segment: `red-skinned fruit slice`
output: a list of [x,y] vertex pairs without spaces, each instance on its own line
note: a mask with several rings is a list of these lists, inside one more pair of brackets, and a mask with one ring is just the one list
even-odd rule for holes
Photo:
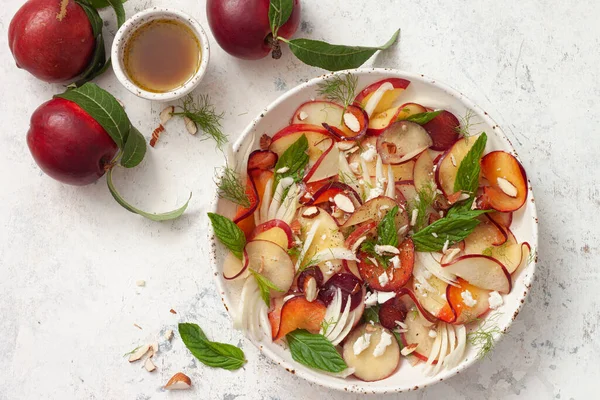
[[[416,299],[415,303],[420,305],[422,309],[426,310],[429,314],[446,322],[451,323],[456,319],[456,315],[448,303],[447,300],[442,297],[446,292],[448,284],[435,276],[431,276],[427,281],[428,285],[434,290],[428,290],[419,283],[415,278],[412,285]],[[419,265],[415,266],[415,275],[417,269]]]
[[248,260],[245,254],[245,249],[244,251],[244,256],[242,260],[239,259],[233,255],[233,253],[229,252],[224,261],[223,266],[223,274],[224,278],[228,280],[232,280],[242,276],[245,276],[244,272],[247,272]]
[[293,234],[289,225],[285,222],[280,220],[275,219],[266,222],[256,227],[251,235],[249,240],[254,240],[254,239],[270,241],[285,249],[285,248],[290,249],[294,244]]
[[416,190],[418,191],[436,188],[434,169],[434,160],[438,154],[431,150],[424,150],[416,159],[413,172],[413,179]]
[[498,246],[504,244],[507,240],[507,235],[505,231],[493,221],[488,219],[485,217],[480,217],[480,224],[475,228],[471,234],[464,239],[465,249],[465,254],[482,254],[483,251],[493,246]]
[[350,311],[354,310],[362,302],[363,297],[361,281],[355,275],[348,273],[339,273],[334,275],[320,288],[318,297],[327,307],[332,301],[339,288],[342,294],[341,304],[342,304],[341,308],[343,311],[350,295],[351,300],[351,306]]
[[254,169],[258,169],[267,170],[272,169],[276,165],[278,158],[277,154],[271,151],[267,150],[254,150],[250,155],[248,161],[248,170]]
[[[384,379],[393,374],[397,369],[400,362],[400,349],[398,343],[391,332],[379,324],[363,324],[354,329],[346,339],[343,346],[342,355],[349,368],[355,368],[354,376],[359,379],[365,381],[376,381]],[[366,334],[370,335],[370,345],[356,356],[354,351],[354,344]],[[376,357],[374,353],[382,338],[392,343],[385,347],[383,354]]]
[[378,313],[380,322],[382,326],[388,329],[392,330],[397,328],[398,326],[397,322],[404,322],[407,312],[406,307],[404,303],[400,298],[396,296],[381,305]]
[[353,141],[361,139],[366,134],[368,125],[369,118],[363,109],[353,105],[349,105],[343,115],[343,125],[342,129],[324,122],[322,125],[326,129],[339,140],[344,141]]
[[444,151],[450,148],[459,138],[460,121],[450,112],[445,110],[423,126],[423,127],[429,134],[433,143],[431,147],[431,150]]
[[527,179],[525,171],[522,166],[516,158],[508,153],[501,151],[494,151],[483,157],[481,161],[481,170],[483,175],[489,182],[490,186],[484,187],[483,202],[498,211],[505,212],[510,212],[518,210],[523,205],[527,198]]
[[467,281],[471,284],[480,288],[505,293],[509,293],[512,287],[512,283],[510,275],[502,263],[492,257],[481,255],[467,255],[454,259],[451,263],[442,265],[446,270]]
[[275,338],[277,335],[279,330],[281,319],[281,314],[282,308],[284,304],[284,298],[280,297],[271,300],[271,308],[268,313],[268,318],[271,326],[272,338]]
[[519,244],[509,228],[505,228],[507,239],[503,245],[499,246],[491,246],[485,249],[485,255],[492,257],[501,262],[509,273],[513,274],[528,257],[530,248],[529,244],[526,242]]
[[259,169],[249,170],[248,174],[246,194],[247,194],[251,205],[247,208],[239,206],[233,220],[245,234],[247,238],[251,235],[255,228],[255,223],[253,213],[259,207],[264,196],[264,191],[267,183],[273,175],[272,171],[267,171]]
[[406,88],[410,85],[410,81],[399,78],[390,78],[388,79],[381,80],[370,85],[363,89],[356,97],[354,101],[359,104],[364,109],[374,92],[376,92],[379,87],[386,82],[392,85],[393,89],[386,91],[378,102],[373,111],[373,115],[383,112],[391,108],[393,104]]
[[346,238],[345,243],[346,248],[352,249],[356,242],[363,237],[367,237],[375,232],[377,227],[377,222],[373,221],[368,221],[360,225]]
[[399,121],[394,123],[381,134],[377,138],[377,150],[384,164],[400,164],[416,157],[431,145],[431,139],[425,130],[419,125],[413,122],[407,121]]
[[487,212],[486,217],[492,220],[504,228],[508,228],[511,226],[513,217],[513,213],[511,212],[506,212],[508,213],[493,211],[495,212],[488,213]]
[[[417,346],[415,350],[410,354],[415,356],[421,360],[426,362],[433,346],[435,339],[428,336],[432,326],[424,324],[425,320],[417,313],[409,311],[404,322],[407,326],[406,332],[402,332],[401,336],[404,348],[405,347],[416,344]],[[437,360],[433,360],[433,364],[437,364]]]
[[[344,268],[345,271],[352,274],[360,280],[362,281],[362,277],[360,275],[358,268],[358,264],[356,261],[350,260],[343,260],[343,264]],[[364,300],[364,295],[363,298]]]
[[[304,182],[315,182],[334,177],[338,174],[339,168],[339,150],[335,144],[335,141],[331,138],[327,138],[316,142],[309,140],[308,144],[309,162],[309,169],[303,179]],[[311,156],[318,156],[317,159],[311,159]]]
[[[342,230],[346,230],[353,226],[359,225],[367,221],[379,223],[386,214],[398,204],[392,199],[388,197],[381,196],[370,200],[359,207],[341,227]],[[397,228],[400,228],[408,223],[408,217],[405,210],[400,209],[396,215],[395,220]]]
[[[410,238],[406,238],[398,247],[400,254],[398,255],[400,262],[399,267],[395,268],[391,263],[385,268],[380,265],[375,265],[372,260],[369,260],[369,256],[363,252],[359,253],[359,272],[364,281],[368,283],[369,287],[375,290],[388,292],[398,290],[408,282],[411,278],[414,264],[414,243]],[[387,275],[387,279],[379,279],[383,274]]]
[[[329,136],[329,132],[320,125],[304,124],[292,124],[294,125],[289,125],[283,128],[274,135],[271,140],[271,144],[276,141],[288,136],[296,134],[297,135],[295,139],[303,132],[313,132],[320,133],[324,135]],[[290,146],[294,140],[290,140]]]
[[[466,281],[458,277],[457,282],[458,286],[448,285],[446,295],[448,302],[456,314],[457,318],[453,323],[458,325],[472,322],[479,318],[489,311],[489,290],[482,289],[470,284]],[[471,298],[476,302],[474,305],[470,306],[466,304],[462,294],[468,291],[469,294],[464,296],[467,298]]]
[[462,161],[475,142],[475,138],[471,138],[468,140],[462,138],[455,143],[449,150],[447,150],[439,160],[435,172],[435,177],[438,188],[442,191],[446,198],[452,203],[459,199],[460,193],[455,193],[454,189],[454,185],[459,166]]
[[358,204],[362,203],[361,199],[354,189],[344,183],[331,181],[324,181],[320,187],[313,192],[312,197],[306,201],[304,198],[304,204],[308,206],[322,204],[328,202],[338,194],[343,194],[348,195],[351,199]]
[[307,301],[302,295],[288,300],[282,307],[280,319],[280,325],[277,334],[273,339],[276,341],[284,337],[289,333],[297,329],[305,329],[314,334],[318,333],[326,312],[326,306],[318,300],[311,302]]
[[351,137],[357,133],[349,129],[343,122],[344,108],[340,105],[336,103],[328,101],[310,101],[301,105],[295,112],[291,120],[290,124],[308,124],[315,125],[322,127],[324,123],[331,127],[337,128],[342,131],[344,136]]
[[404,120],[413,115],[426,112],[426,109],[421,105],[414,103],[407,103],[402,105],[390,108],[380,113],[374,114],[369,120],[369,124],[367,132],[367,135],[378,136],[394,122]]
[[396,183],[396,188],[397,192],[403,196],[405,202],[410,203],[414,202],[418,195],[417,191],[414,184],[414,181],[410,180],[400,181]]
[[[389,165],[392,169],[395,181],[412,179],[413,175],[414,161],[411,160],[404,163]],[[354,165],[359,169],[361,165],[361,151],[354,151],[347,160],[351,167]],[[377,143],[377,137],[370,136],[366,138],[360,143],[360,147],[365,150],[372,146],[376,149]],[[376,171],[377,157],[373,157],[372,161],[366,161],[367,172],[370,177],[376,177]],[[383,172],[386,177],[387,175],[387,167],[385,167]],[[359,172],[357,175],[362,176]]]
[[280,291],[271,290],[271,297],[281,297],[289,290],[294,280],[295,272],[294,265],[286,250],[272,242],[264,240],[254,240],[248,242],[245,247],[244,252],[245,257],[247,257],[248,267],[262,275],[273,283]]

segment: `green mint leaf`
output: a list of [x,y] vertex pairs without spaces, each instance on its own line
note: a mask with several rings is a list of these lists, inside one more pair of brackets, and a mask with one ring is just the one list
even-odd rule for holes
[[418,124],[423,125],[429,122],[439,115],[443,110],[436,110],[438,111],[429,112],[425,112],[412,115],[406,118],[407,122],[408,121],[414,122]]
[[347,69],[358,68],[363,64],[379,50],[385,50],[397,41],[400,30],[396,31],[388,42],[382,46],[376,47],[348,46],[330,44],[322,41],[306,39],[296,39],[288,40],[284,38],[278,37],[279,40],[288,43],[290,49],[295,56],[303,62],[308,65],[325,69],[331,71],[337,71]]
[[473,194],[476,192],[479,184],[480,166],[480,161],[487,142],[487,136],[484,131],[477,139],[471,148],[461,162],[458,168],[456,178],[454,184],[454,191],[457,192],[462,191],[466,193]]
[[244,233],[234,222],[227,218],[218,214],[212,213],[207,213],[217,237],[237,258],[242,259],[243,255],[243,251],[246,241]]
[[371,321],[374,323],[379,323],[380,321],[379,316],[379,312],[380,306],[377,304],[365,309],[362,316],[362,321],[365,323],[370,323]]
[[131,212],[142,216],[153,221],[163,221],[176,219],[182,215],[186,210],[192,195],[191,193],[186,203],[181,207],[175,210],[158,214],[145,212],[131,205],[125,200],[121,196],[116,189],[112,180],[112,173],[113,169],[109,169],[106,174],[107,182],[109,190],[114,199],[123,207],[127,210]]
[[398,206],[395,206],[384,216],[377,227],[378,241],[380,245],[388,245],[396,247],[398,246],[398,234],[395,222],[395,218],[398,212]]
[[245,356],[242,350],[232,345],[223,343],[209,341],[206,336],[198,325],[190,323],[180,323],[178,327],[181,338],[188,349],[196,358],[207,366],[229,370],[236,370],[242,367],[246,361]]
[[270,0],[268,16],[271,29],[273,37],[277,37],[277,33],[278,29],[286,23],[290,17],[292,13],[293,9],[293,0]]
[[309,159],[307,152],[308,150],[308,141],[305,135],[303,135],[287,149],[284,152],[278,160],[274,168],[275,172],[276,171],[282,168],[289,168],[285,173],[276,173],[273,188],[275,190],[280,180],[286,177],[294,177],[295,179],[303,176],[304,169],[308,163]]
[[136,128],[132,126],[130,133],[123,149],[123,154],[121,158],[120,163],[123,167],[130,168],[137,166],[143,159],[146,153],[147,148],[145,139],[141,133]]
[[284,290],[280,289],[267,278],[256,271],[250,268],[249,270],[254,277],[257,283],[263,299],[268,307],[270,307],[270,293],[271,289],[280,292],[284,293]]
[[123,108],[112,95],[95,84],[89,82],[78,88],[71,89],[61,94],[54,96],[72,101],[78,105],[102,126],[115,142],[120,149],[122,149],[128,137],[131,125],[129,120]]
[[292,357],[296,361],[311,368],[335,373],[343,371],[348,367],[332,343],[326,339],[323,335],[317,334],[312,334],[305,330],[300,329],[287,334],[286,336]]
[[415,245],[415,250],[423,252],[430,252],[442,250],[446,242],[451,245],[464,239],[471,234],[480,221],[476,218],[488,210],[476,210],[462,211],[458,211],[449,211],[447,216],[436,221],[412,235],[412,239]]

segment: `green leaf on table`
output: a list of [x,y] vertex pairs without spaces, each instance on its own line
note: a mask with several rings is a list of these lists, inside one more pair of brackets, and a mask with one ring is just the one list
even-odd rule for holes
[[117,18],[117,28],[121,27],[125,21],[126,20],[126,16],[125,11],[123,5],[124,0],[106,0],[106,2],[110,4],[114,10],[115,13]]
[[268,16],[271,30],[273,37],[277,37],[277,33],[278,29],[286,23],[290,17],[292,13],[294,4],[294,0],[270,0]]
[[388,42],[382,46],[372,47],[336,45],[321,41],[308,39],[294,39],[288,40],[279,36],[278,39],[288,44],[291,50],[296,57],[306,64],[332,71],[357,68],[363,64],[379,50],[385,50],[397,41],[400,32],[398,29]]
[[153,221],[163,221],[176,219],[182,215],[186,210],[192,196],[191,192],[189,198],[183,206],[175,210],[158,214],[145,212],[129,204],[117,191],[112,179],[113,168],[108,170],[106,174],[107,182],[109,190],[114,199],[124,208],[131,212],[142,216]]
[[80,75],[77,81],[68,86],[70,87],[79,87],[103,73],[110,65],[110,58],[108,61],[106,58],[104,41],[102,33],[103,21],[95,7],[86,0],[76,0],[76,3],[80,5],[88,17],[89,20],[92,27],[92,31],[96,41],[95,49],[90,62],[84,71]]
[[312,334],[305,330],[301,329],[287,334],[286,336],[292,357],[296,361],[308,367],[328,372],[337,373],[345,370],[347,366],[333,344],[322,335],[318,334]]
[[77,104],[102,126],[115,142],[118,147],[122,149],[127,140],[131,126],[130,122],[123,108],[119,103],[112,95],[95,84],[89,82],[80,87],[68,90],[61,94],[54,96],[72,101]]
[[462,160],[458,168],[456,178],[454,184],[454,191],[457,192],[461,191],[466,193],[473,194],[476,192],[479,185],[480,165],[480,161],[487,142],[487,136],[484,131],[478,138]]
[[[110,6],[109,1],[107,0],[85,0],[87,1],[94,7],[97,9],[101,9]],[[123,0],[120,2],[124,3],[128,1],[127,0]]]
[[408,121],[414,122],[418,124],[423,125],[429,122],[439,115],[443,110],[436,110],[438,111],[426,112],[420,113],[412,115],[406,118],[407,122]]
[[297,180],[302,178],[305,168],[309,161],[309,157],[307,153],[308,149],[308,141],[305,135],[303,135],[287,149],[284,152],[278,160],[274,168],[274,172],[283,168],[287,168],[286,172],[282,173],[276,173],[273,188],[275,190],[280,180],[287,177],[292,177]]
[[267,278],[251,268],[249,270],[255,279],[261,293],[261,296],[268,307],[270,307],[270,293],[271,289],[282,293],[286,291],[279,288]]
[[146,153],[147,148],[145,139],[138,129],[132,126],[130,133],[123,149],[123,154],[121,158],[120,163],[123,167],[130,168],[137,166],[143,159]]
[[243,255],[243,250],[246,243],[246,239],[242,230],[231,220],[221,215],[214,213],[207,213],[216,236],[237,258],[242,259]]
[[76,3],[80,5],[86,14],[89,20],[92,27],[92,31],[94,38],[102,34],[103,21],[99,14],[97,10],[99,7],[94,6],[94,0],[76,0]]
[[237,347],[229,344],[209,341],[204,333],[197,324],[189,323],[179,323],[178,328],[180,336],[185,345],[196,358],[207,366],[229,370],[235,370],[241,368],[246,361],[243,351]]

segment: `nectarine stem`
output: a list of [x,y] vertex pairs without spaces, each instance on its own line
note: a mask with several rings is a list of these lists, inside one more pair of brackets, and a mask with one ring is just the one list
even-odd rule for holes
[[272,58],[275,59],[280,59],[282,55],[282,53],[280,43],[278,38],[276,38],[271,34],[270,34],[265,38],[265,42],[272,48]]

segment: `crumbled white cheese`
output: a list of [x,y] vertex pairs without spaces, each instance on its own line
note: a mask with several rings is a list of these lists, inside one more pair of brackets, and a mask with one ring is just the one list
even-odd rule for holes
[[382,304],[395,297],[396,295],[396,293],[392,291],[393,292],[387,292],[377,291],[377,300],[379,304]]
[[390,206],[388,205],[383,205],[378,208],[380,209],[378,210],[383,211],[390,208]]
[[381,332],[380,340],[373,352],[373,357],[378,357],[384,354],[385,350],[388,346],[392,344],[392,336],[385,330]]
[[400,321],[396,321],[398,320],[394,321],[396,325],[397,325],[401,328],[407,330],[408,328],[408,324],[407,326],[404,322]]
[[353,351],[355,356],[357,356],[370,346],[371,333],[366,333],[362,335],[355,341],[355,342],[353,346]]
[[434,338],[437,337],[437,332],[435,330],[431,329],[431,331],[430,329],[428,335],[430,338]]
[[440,210],[439,213],[440,218],[443,218],[444,216],[444,211],[442,210]]
[[356,174],[360,174],[359,163],[357,162],[353,162],[349,164],[349,166],[352,172]]
[[400,268],[401,265],[400,260],[398,255],[397,255],[393,257],[392,257],[390,261],[391,261],[394,269]]
[[475,300],[472,296],[471,292],[468,290],[466,290],[461,293],[461,296],[463,300],[463,302],[466,306],[471,307],[475,306],[477,304],[477,300]]
[[403,226],[399,228],[398,233],[398,235],[402,235],[406,233],[408,230],[408,225],[403,225]]
[[305,111],[301,111],[299,114],[298,119],[301,121],[306,120],[304,119],[308,118],[308,114]]
[[399,254],[400,252],[396,247],[389,245],[375,245],[374,249],[377,254],[379,255],[383,255],[387,253],[392,254]]
[[353,244],[352,249],[351,247],[352,252],[356,252],[360,246],[367,238],[366,236],[362,236]]
[[369,190],[369,194],[366,200],[367,201],[378,197],[382,195],[383,195],[384,191],[382,187],[376,186],[378,187],[374,187]]
[[465,193],[461,193],[458,199],[458,201],[463,201],[469,199],[469,194]]
[[332,262],[330,261],[326,261],[325,264],[328,269],[328,272],[331,273],[333,272],[335,268]]
[[389,278],[387,274],[388,273],[384,271],[378,278],[379,284],[383,287],[385,287],[389,282]]
[[496,291],[492,291],[489,295],[489,307],[494,310],[498,308],[503,305],[503,299],[501,295]]
[[283,167],[276,170],[276,173],[281,174],[285,173],[289,171],[289,167]]
[[438,234],[436,232],[432,232],[431,234],[434,238],[438,238]]
[[351,114],[353,113],[346,112],[343,116],[344,123],[351,131],[356,132],[354,133],[359,132],[361,128],[360,123],[355,115]]
[[376,157],[377,153],[376,147],[370,144],[367,144],[366,148],[361,155],[361,158],[368,162],[371,162]]
[[326,233],[325,235],[324,233],[321,237],[321,240],[325,240],[327,237]]
[[498,177],[497,179],[497,183],[500,189],[507,195],[513,198],[517,196],[518,192],[517,188],[510,182],[502,177]]
[[313,198],[312,197],[312,195],[308,192],[306,192],[306,193],[303,197],[307,199]]
[[377,292],[372,292],[374,293],[368,292],[367,292],[365,296],[365,305],[367,308],[377,304],[378,299],[378,295]]
[[457,165],[457,163],[455,158],[453,154],[450,154],[450,158],[453,165],[455,168]]
[[416,209],[415,208],[412,212],[412,214],[410,224],[412,226],[416,225],[418,216],[418,210]]

